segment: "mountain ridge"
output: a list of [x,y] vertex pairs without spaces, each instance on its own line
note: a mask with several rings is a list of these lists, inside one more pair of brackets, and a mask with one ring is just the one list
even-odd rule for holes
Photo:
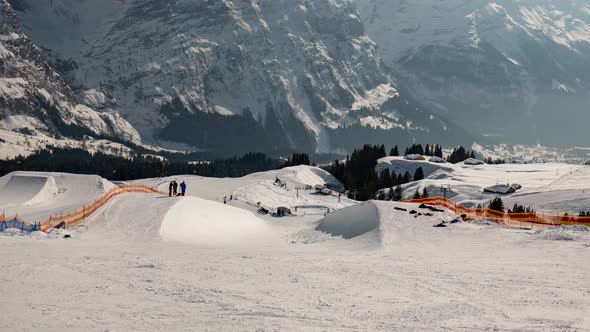
[[60,72],[76,90],[78,100],[87,106],[102,112],[118,112],[138,130],[144,143],[164,146],[172,142],[180,142],[198,149],[212,150],[257,151],[301,150],[308,152],[324,152],[345,151],[377,137],[387,140],[397,139],[409,143],[415,140],[433,139],[443,133],[451,145],[471,136],[443,117],[429,112],[398,83],[384,65],[373,41],[365,35],[363,23],[349,0],[245,1],[212,0],[197,2],[182,0],[111,0],[99,3],[93,0],[77,1],[66,0],[40,1],[19,0],[19,16],[27,33],[34,42],[47,49],[57,62],[66,64]]

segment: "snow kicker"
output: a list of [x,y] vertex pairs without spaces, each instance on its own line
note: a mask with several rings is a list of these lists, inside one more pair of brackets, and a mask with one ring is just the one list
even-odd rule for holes
[[166,194],[153,188],[144,185],[134,184],[130,185],[126,184],[112,189],[89,205],[76,210],[55,216],[50,216],[45,222],[39,223],[34,223],[28,222],[16,216],[7,219],[3,213],[0,217],[0,233],[14,228],[27,232],[41,231],[46,232],[54,228],[68,228],[79,224],[85,221],[116,196],[127,193],[138,193],[155,194],[153,193]]
[[577,225],[590,226],[590,216],[578,216],[549,214],[536,212],[526,213],[507,213],[491,210],[487,208],[468,208],[449,199],[442,197],[434,197],[422,199],[406,201],[410,203],[424,204],[442,207],[448,210],[458,216],[463,216],[470,219],[475,220],[491,219],[500,224],[508,227],[521,228],[538,228]]

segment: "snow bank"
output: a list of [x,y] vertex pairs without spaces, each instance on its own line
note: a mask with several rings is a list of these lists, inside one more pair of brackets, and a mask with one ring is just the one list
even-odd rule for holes
[[331,213],[324,218],[316,228],[316,230],[334,236],[340,236],[346,239],[351,239],[373,231],[377,231],[380,225],[380,221],[377,206],[372,202],[368,202],[359,204]]
[[160,235],[164,240],[211,246],[242,245],[256,242],[272,237],[271,230],[268,224],[250,212],[227,205],[194,197],[184,197],[170,209],[164,218],[160,230]]
[[450,173],[455,172],[456,166],[444,162],[410,159],[405,159],[410,156],[404,157],[386,157],[378,160],[377,171],[380,171],[386,168],[397,174],[404,174],[407,170],[410,174],[414,174],[417,168],[421,167],[426,177],[428,177],[439,171],[443,171],[446,173]]
[[473,166],[482,165],[486,164],[482,161],[477,159],[471,158],[469,158],[462,163],[465,165],[469,165]]
[[558,227],[539,230],[534,233],[534,236],[539,239],[557,241],[575,241],[579,240],[583,238],[590,238],[590,231],[587,227],[579,225],[573,226],[562,226]]

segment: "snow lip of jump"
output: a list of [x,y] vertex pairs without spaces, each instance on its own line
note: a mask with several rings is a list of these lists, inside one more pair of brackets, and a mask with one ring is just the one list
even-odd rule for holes
[[25,206],[32,206],[50,201],[54,196],[58,194],[59,189],[53,176],[48,176],[46,182],[42,188],[32,199],[28,201],[23,204]]
[[241,246],[261,243],[273,237],[273,233],[269,224],[248,211],[219,203],[194,197],[183,197],[167,211],[160,228],[160,236],[164,241],[215,247],[224,246]]

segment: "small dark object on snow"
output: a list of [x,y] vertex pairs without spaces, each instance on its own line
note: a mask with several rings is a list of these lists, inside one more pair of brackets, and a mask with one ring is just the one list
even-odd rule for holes
[[428,209],[433,212],[444,212],[444,210],[436,208],[437,207],[427,205],[425,204],[421,204],[419,207],[419,208],[424,209]]
[[460,218],[456,218],[451,221],[449,222],[452,224],[454,224],[462,221],[462,219]]
[[66,224],[64,223],[66,222],[62,222],[60,223],[53,228],[55,229],[65,229]]
[[277,210],[276,215],[280,217],[288,216],[292,215],[292,213],[290,209],[286,207],[278,207]]
[[261,207],[258,211],[258,213],[265,215],[269,214],[270,212],[269,210],[263,207]]
[[413,210],[408,213],[412,214],[417,214],[418,212],[414,210]]
[[433,227],[438,228],[447,227],[446,223],[447,222],[443,221],[442,222],[433,226]]
[[467,215],[466,214],[462,214],[460,217],[463,219],[466,219],[467,217]]
[[403,208],[396,207],[393,209],[400,211],[408,212],[407,211],[407,209]]
[[425,213],[424,216],[426,216],[431,217],[435,215],[432,213]]
[[71,238],[71,235],[67,234],[62,237],[67,239]]

